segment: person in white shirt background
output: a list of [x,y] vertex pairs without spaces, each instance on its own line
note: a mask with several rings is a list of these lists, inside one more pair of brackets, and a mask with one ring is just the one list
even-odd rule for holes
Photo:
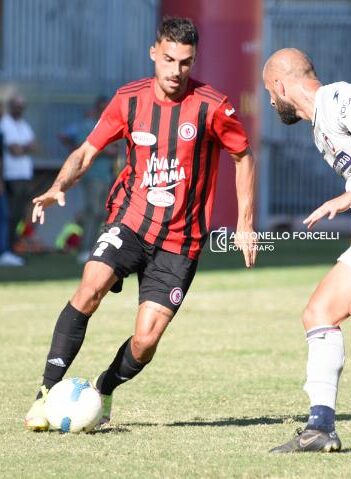
[[25,217],[30,195],[30,188],[33,175],[33,167],[32,154],[36,152],[37,146],[34,133],[30,125],[23,117],[26,105],[24,98],[18,94],[10,98],[7,106],[8,112],[2,117],[0,127],[3,139],[3,179],[5,184],[8,203],[9,221],[9,251],[4,252],[0,257],[0,265],[19,266],[24,265],[24,259],[12,253],[17,238],[16,229],[19,221]]
[[[315,143],[327,163],[346,180],[346,192],[335,198],[330,199],[310,214],[303,222],[310,229],[322,218],[327,217],[330,221],[339,213],[346,211],[351,207],[351,83],[339,82],[323,86],[317,76],[312,63],[305,53],[294,48],[286,48],[273,53],[264,66],[263,75],[264,84],[270,95],[271,104],[275,109],[283,123],[290,125],[302,119],[312,122]],[[341,442],[335,431],[335,410],[339,379],[344,363],[344,343],[340,324],[351,315],[351,246],[339,257],[337,262],[319,284],[311,297],[303,314],[303,320],[308,345],[307,378],[304,388],[310,398],[310,415],[305,429],[301,431],[290,441],[273,449],[272,452],[284,453],[310,451],[331,452],[341,450]]]

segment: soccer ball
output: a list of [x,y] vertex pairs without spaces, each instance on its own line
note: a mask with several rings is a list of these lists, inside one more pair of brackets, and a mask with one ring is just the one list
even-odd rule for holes
[[87,432],[91,431],[98,423],[102,415],[102,403],[100,394],[92,385],[89,381],[81,378],[72,378],[70,379],[65,379],[58,383],[49,391],[45,404],[47,418],[52,428],[60,430],[65,433],[70,432],[78,433],[82,431]]

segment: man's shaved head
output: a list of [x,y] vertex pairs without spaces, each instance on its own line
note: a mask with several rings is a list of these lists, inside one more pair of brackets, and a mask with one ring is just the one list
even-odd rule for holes
[[275,74],[294,77],[295,79],[302,78],[316,78],[316,73],[313,65],[309,57],[303,52],[295,48],[284,48],[273,53],[267,61],[264,67],[263,76]]
[[303,52],[295,48],[285,48],[277,51],[271,55],[265,64],[263,71],[263,80],[266,88],[269,92],[271,97],[271,103],[279,115],[283,123],[288,124],[293,124],[303,118],[307,119],[310,115],[304,111],[303,99],[302,90],[306,93],[306,87],[317,87],[319,83],[314,67],[309,57]]

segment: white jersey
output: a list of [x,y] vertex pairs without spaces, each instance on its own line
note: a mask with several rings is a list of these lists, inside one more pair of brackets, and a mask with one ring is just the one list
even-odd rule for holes
[[343,176],[346,181],[345,187],[347,191],[351,191],[351,84],[346,82],[336,82],[319,88],[316,93],[315,99],[313,124],[314,128],[314,138],[316,146],[323,155],[328,164],[335,170],[337,174]]
[[13,144],[26,145],[32,142],[35,137],[32,129],[26,120],[21,118],[16,120],[11,115],[4,115],[0,124],[0,129],[3,135],[4,156],[3,171],[4,179],[9,181],[16,180],[30,180],[33,175],[33,164],[31,156],[26,154],[18,156],[13,156],[9,151],[8,146]]

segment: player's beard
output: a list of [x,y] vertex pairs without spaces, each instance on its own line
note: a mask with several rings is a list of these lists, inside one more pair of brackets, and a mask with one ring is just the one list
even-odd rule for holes
[[296,123],[302,119],[298,116],[296,112],[296,108],[292,105],[286,102],[279,97],[277,97],[275,101],[276,109],[277,112],[282,122],[287,125],[291,125]]
[[[181,96],[184,92],[186,88],[187,79],[186,79],[179,77],[165,77],[164,80],[163,85],[161,85],[161,87],[166,94],[171,98],[175,99]],[[172,86],[168,84],[169,80],[175,80],[179,83],[172,85]]]

